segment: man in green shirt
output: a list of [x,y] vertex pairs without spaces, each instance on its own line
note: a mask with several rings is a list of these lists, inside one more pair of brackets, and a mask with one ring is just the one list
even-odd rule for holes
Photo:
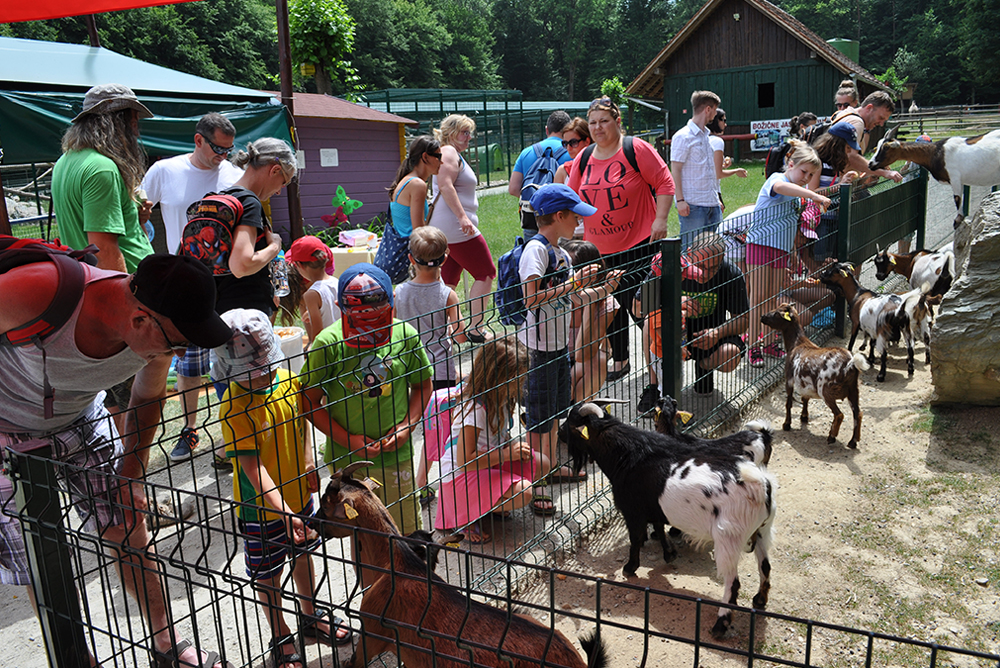
[[82,110],[63,137],[63,154],[53,169],[52,197],[62,243],[79,250],[92,243],[99,248],[98,268],[133,273],[140,260],[154,251],[139,220],[136,193],[146,169],[146,156],[138,141],[138,120],[154,116],[127,86],[116,84],[94,86],[86,94]]

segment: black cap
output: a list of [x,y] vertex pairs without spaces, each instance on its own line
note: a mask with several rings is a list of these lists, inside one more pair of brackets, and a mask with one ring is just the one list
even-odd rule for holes
[[162,254],[152,254],[143,259],[138,266],[130,281],[131,291],[138,301],[156,313],[168,317],[188,342],[203,348],[214,348],[225,344],[232,336],[232,330],[215,311],[216,295],[215,280],[209,269],[200,262],[191,257]]

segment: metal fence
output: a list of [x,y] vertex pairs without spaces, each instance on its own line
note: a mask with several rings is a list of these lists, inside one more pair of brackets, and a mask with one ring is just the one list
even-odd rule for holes
[[[329,415],[371,448],[354,460],[381,455],[381,462],[364,473],[384,483],[381,493],[400,531],[457,529],[482,540],[463,552],[446,551],[446,567],[439,571],[460,593],[506,610],[523,607],[553,630],[565,623],[602,628],[601,633],[642,633],[645,652],[657,638],[689,645],[694,666],[704,650],[796,666],[810,665],[832,633],[846,635],[868,659],[903,648],[921,657],[906,664],[934,666],[943,650],[997,664],[997,657],[783,616],[744,610],[750,641],[744,648],[702,642],[700,619],[704,600],[599,580],[550,568],[552,555],[575,547],[577,537],[609,526],[613,504],[608,483],[596,468],[587,467],[584,482],[542,477],[568,459],[562,444],[550,443],[551,462],[540,460],[546,446],[529,450],[517,447],[538,415],[520,416],[524,405],[540,400],[530,387],[546,368],[537,356],[533,364],[489,305],[485,324],[502,343],[450,347],[458,377],[467,377],[466,394],[448,407],[447,434],[428,469],[428,485],[414,483],[417,462],[432,452],[424,436],[436,417],[434,409],[416,421],[407,394],[428,378],[414,363],[418,340],[447,340],[446,312],[420,314],[405,326],[397,322],[390,355],[333,343],[281,363],[291,377],[302,368],[302,384],[289,380],[287,399],[320,428]],[[223,380],[231,395],[225,399],[211,389],[199,416],[200,446],[189,460],[173,461],[168,456],[183,425],[180,416],[168,414],[155,431],[145,483],[149,539],[132,534],[124,551],[159,572],[170,622],[208,649],[220,648],[236,666],[257,665],[266,656],[270,631],[243,561],[247,518],[255,500],[233,501],[233,475],[212,468],[213,450],[226,447],[240,415],[250,415],[248,390],[236,378]],[[607,349],[583,356],[569,376],[576,401],[596,393],[625,400],[615,414],[634,423],[642,419],[636,406],[649,384],[649,371],[657,372],[664,390],[695,416],[689,427],[709,434],[734,420],[783,375],[781,357],[767,356],[763,366],[753,367],[741,358],[731,372],[716,371],[708,392],[696,360],[682,360],[682,350],[697,348],[702,333],[680,317],[685,300],[707,307],[705,283],[685,272],[681,257],[704,263],[679,240],[668,240],[603,260],[626,273],[616,293],[622,328],[616,343],[633,369],[598,389],[576,381],[605,374]],[[133,598],[115,593],[117,559],[105,553],[115,545],[86,531],[66,500],[64,480],[83,468],[54,460],[45,450],[23,453],[7,450],[7,465],[17,490],[16,502],[1,511],[20,519],[29,545],[28,554],[52,666],[85,665],[86,647],[93,647],[106,667],[142,664],[153,635]],[[734,264],[745,258],[740,232],[751,224],[796,238],[791,268],[800,284],[830,255],[860,263],[875,249],[915,233],[922,244],[926,172],[908,172],[905,182],[866,189],[842,187],[828,210],[803,229],[800,203],[793,202],[724,223],[726,253]],[[348,544],[329,539],[314,553],[318,588],[301,595],[357,624],[374,618],[359,611],[353,560]],[[243,436],[268,443],[283,425],[295,468],[283,476],[288,485],[307,479],[304,461],[324,462],[324,434],[293,417],[278,424],[257,423]],[[813,319],[807,331],[818,341],[829,335],[844,310],[806,282],[803,294],[783,282],[770,302],[792,297]],[[770,618],[802,625],[803,646],[787,656],[764,656],[756,634]],[[565,327],[566,314],[576,315],[580,329],[607,304],[606,273],[590,287],[598,292],[557,312],[536,312],[534,321],[553,328]],[[650,621],[651,601],[668,599],[691,609],[699,620],[690,635],[659,629]],[[626,625],[604,615],[599,597],[610,590],[635,594],[643,603],[642,624]],[[568,612],[556,606],[554,590],[572,584],[595,588],[594,607]],[[765,263],[758,258],[712,290],[755,293]],[[378,452],[379,438],[397,426],[411,433],[413,445]],[[651,313],[660,310],[661,326],[644,336],[627,311]],[[660,365],[646,366],[649,337],[660,337]],[[282,605],[293,627],[303,599],[287,597]],[[548,593],[541,599],[517,598],[539,579]],[[458,485],[442,466],[447,460],[456,472],[481,474]],[[748,321],[768,306],[766,300],[747,298]],[[328,463],[342,469],[349,457],[329,446]],[[87,471],[91,484],[105,476],[117,488],[117,476]],[[421,507],[420,493],[436,488],[438,498]],[[569,363],[555,354],[543,362],[551,368]],[[287,569],[280,582],[288,593],[292,588]],[[337,663],[324,649],[320,665]],[[657,279],[652,257],[662,252]],[[552,508],[538,500],[540,496],[552,497]],[[401,629],[414,620],[392,620]],[[728,308],[726,321],[742,314]],[[480,444],[471,438],[490,433]],[[497,357],[504,348],[513,358]]]

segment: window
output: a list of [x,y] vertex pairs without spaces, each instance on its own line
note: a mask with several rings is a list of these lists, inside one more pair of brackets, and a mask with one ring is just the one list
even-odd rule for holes
[[757,87],[757,104],[758,108],[773,108],[775,105],[775,84],[773,83],[760,83]]

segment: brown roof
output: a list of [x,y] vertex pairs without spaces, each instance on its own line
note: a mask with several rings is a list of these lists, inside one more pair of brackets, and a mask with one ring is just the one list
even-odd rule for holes
[[[859,79],[883,90],[889,90],[884,84],[868,71],[829,44],[799,21],[789,14],[766,0],[744,0],[747,4],[751,5],[806,45],[844,74],[853,74]],[[724,0],[709,0],[640,73],[626,90],[627,94],[653,99],[662,98],[662,76],[654,72],[673,55],[684,41],[701,25]]]
[[[330,118],[392,123],[417,124],[415,120],[377,110],[328,95],[296,92],[293,94],[294,116],[299,117]],[[280,92],[268,91],[273,95],[280,99]]]

